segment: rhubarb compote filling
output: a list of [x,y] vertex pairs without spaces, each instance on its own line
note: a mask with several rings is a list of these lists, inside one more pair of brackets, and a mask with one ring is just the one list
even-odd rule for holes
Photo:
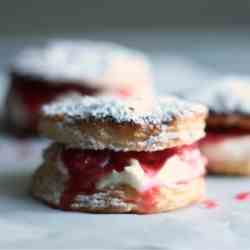
[[61,207],[68,209],[73,199],[78,195],[90,195],[102,190],[110,189],[111,190],[118,186],[126,185],[137,191],[140,195],[136,198],[136,202],[140,203],[143,201],[143,207],[153,206],[155,194],[159,192],[159,188],[163,186],[171,186],[186,183],[195,178],[203,175],[205,171],[204,169],[206,162],[205,158],[201,155],[196,145],[190,145],[153,152],[117,152],[109,150],[85,150],[65,147],[61,145],[60,157],[60,161],[66,169],[68,174],[65,190],[61,200]]

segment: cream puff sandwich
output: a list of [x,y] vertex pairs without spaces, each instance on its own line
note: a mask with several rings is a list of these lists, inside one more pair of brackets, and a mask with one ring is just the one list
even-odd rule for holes
[[223,81],[218,84],[215,84],[206,89],[194,96],[194,92],[192,93],[193,99],[199,101],[207,105],[209,109],[209,113],[207,121],[207,134],[205,138],[201,140],[200,145],[201,152],[203,153],[208,160],[208,171],[217,174],[250,176],[250,80],[232,77],[221,80]]
[[6,110],[6,118],[8,127],[20,134],[37,134],[38,113],[42,105],[50,102],[60,95],[73,91],[83,95],[102,95],[106,94],[124,97],[131,96],[144,96],[147,100],[152,94],[152,76],[150,63],[146,56],[140,52],[111,43],[104,42],[84,41],[51,41],[42,47],[28,48],[18,54],[11,66],[10,77],[10,87],[7,99]]
[[118,99],[114,97],[89,97],[69,98],[52,103],[43,107],[41,115],[40,129],[42,134],[55,141],[44,153],[44,161],[33,177],[32,192],[33,196],[56,208],[67,210],[86,212],[117,213],[156,213],[172,210],[183,207],[198,201],[203,197],[204,189],[205,158],[201,154],[196,143],[204,134],[206,108],[201,105],[183,101],[169,96],[160,99],[152,105],[145,105],[142,100],[133,98],[123,99]]

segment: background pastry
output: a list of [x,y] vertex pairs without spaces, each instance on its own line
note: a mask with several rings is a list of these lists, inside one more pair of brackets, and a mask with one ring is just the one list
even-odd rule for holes
[[233,77],[229,77],[218,81],[218,83],[200,91],[192,91],[191,97],[198,101],[207,105],[209,109],[209,114],[207,120],[207,134],[205,138],[201,140],[200,145],[201,152],[208,158],[208,171],[212,173],[231,175],[250,175],[250,84],[249,86],[250,79]]
[[26,134],[37,133],[38,113],[42,105],[52,101],[60,95],[73,91],[83,95],[116,95],[121,97],[136,96],[142,96],[146,99],[150,99],[152,95],[152,76],[150,63],[147,57],[142,53],[113,43],[83,40],[75,41],[50,41],[42,47],[27,48],[19,53],[12,64],[10,74],[10,87],[6,104],[6,120],[9,128],[21,134]]

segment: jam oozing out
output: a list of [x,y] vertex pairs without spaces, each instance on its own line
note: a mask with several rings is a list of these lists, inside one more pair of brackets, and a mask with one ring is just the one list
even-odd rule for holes
[[[61,153],[61,158],[68,171],[70,177],[68,182],[67,187],[61,200],[61,205],[64,209],[68,207],[74,197],[78,194],[92,194],[96,192],[96,183],[103,177],[115,170],[119,172],[123,171],[124,167],[129,164],[130,159],[137,159],[145,173],[149,176],[154,176],[162,167],[166,161],[166,160],[174,155],[183,155],[197,148],[194,144],[191,146],[186,146],[153,152],[117,152],[106,150],[95,151],[91,150],[86,150],[67,148],[63,149]],[[155,193],[158,189],[154,188],[152,190],[148,190],[142,194],[144,196],[138,198],[137,202],[147,208],[152,206],[154,202]]]
[[250,192],[241,192],[235,195],[235,199],[238,201],[250,201]]
[[127,202],[131,202],[136,203],[141,213],[148,213],[152,212],[153,208],[155,208],[156,204],[156,195],[159,193],[160,189],[158,186],[155,186],[144,192],[137,195],[131,199],[128,199]]
[[156,205],[155,195],[159,192],[159,187],[154,187],[146,191],[142,194],[141,200],[139,204],[139,206],[140,210],[146,213],[149,212],[151,212],[152,208]]

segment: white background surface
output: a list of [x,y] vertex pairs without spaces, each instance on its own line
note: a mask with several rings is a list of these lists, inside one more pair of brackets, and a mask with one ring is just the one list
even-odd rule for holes
[[[250,181],[246,178],[235,178],[209,177],[207,181],[207,197],[217,201],[219,205],[216,209],[207,209],[199,205],[167,214],[147,215],[105,215],[83,214],[58,211],[47,207],[31,198],[28,192],[32,173],[39,163],[40,159],[39,154],[39,144],[21,143],[1,137],[0,142],[0,249],[122,249],[136,249],[211,250],[250,249],[250,215],[250,201],[238,202],[233,197],[238,193],[244,191],[250,191]],[[217,76],[227,73],[242,73],[247,74],[250,69],[250,47],[247,33],[228,33],[213,35],[198,33],[136,34],[112,34],[112,40],[122,41],[126,44],[142,48],[149,52],[153,60],[157,79],[157,88],[159,92],[197,85],[207,84]],[[0,41],[0,65],[3,72],[8,59],[21,47],[27,44],[27,40],[5,40]],[[107,39],[111,34],[92,34],[94,38],[102,37]]]

